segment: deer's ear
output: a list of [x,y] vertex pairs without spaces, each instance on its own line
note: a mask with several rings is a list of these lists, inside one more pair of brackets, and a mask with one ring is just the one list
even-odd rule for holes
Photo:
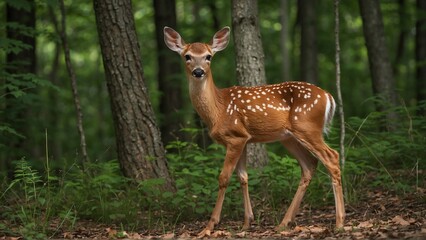
[[225,49],[229,42],[230,33],[230,29],[229,27],[225,27],[214,34],[214,36],[210,43],[213,53],[215,53],[224,49]]
[[180,54],[183,50],[185,45],[186,45],[184,41],[178,32],[171,28],[166,26],[163,31],[164,33],[164,39],[165,43],[169,49],[176,52]]

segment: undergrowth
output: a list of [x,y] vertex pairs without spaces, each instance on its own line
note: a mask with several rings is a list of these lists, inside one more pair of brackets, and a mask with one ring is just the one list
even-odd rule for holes
[[[222,166],[225,149],[215,143],[203,149],[193,142],[174,141],[167,146],[168,163],[178,190],[174,193],[161,191],[159,187],[164,181],[160,179],[152,179],[138,182],[122,177],[118,161],[95,162],[87,166],[89,175],[74,163],[52,171],[47,157],[44,168],[37,168],[31,165],[33,161],[24,158],[15,162],[14,178],[9,182],[5,177],[0,189],[0,235],[21,236],[27,239],[43,239],[55,236],[60,232],[71,231],[78,220],[87,219],[98,223],[109,224],[124,227],[129,230],[146,229],[169,229],[184,221],[207,220],[216,201],[218,186],[217,179]],[[402,108],[398,110],[400,117],[397,130],[391,133],[380,129],[381,114],[373,113],[363,118],[351,118],[347,120],[346,153],[346,162],[343,169],[343,181],[345,192],[346,204],[357,204],[365,193],[365,188],[388,190],[402,194],[426,187],[424,176],[426,133],[426,119],[409,115],[413,110]],[[249,190],[257,220],[269,214],[276,221],[280,221],[298,186],[300,177],[300,168],[295,160],[285,154],[275,154],[279,151],[274,146],[269,149],[269,164],[262,169],[249,169]],[[324,167],[320,164],[304,199],[305,204],[317,206],[334,204],[331,182]],[[243,212],[242,194],[235,176],[227,189],[222,216],[242,220]],[[333,148],[337,148],[337,130],[327,138]]]

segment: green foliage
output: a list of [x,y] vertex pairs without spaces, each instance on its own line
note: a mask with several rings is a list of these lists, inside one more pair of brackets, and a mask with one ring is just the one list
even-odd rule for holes
[[204,215],[211,211],[217,196],[217,180],[223,160],[224,154],[224,149],[220,145],[214,144],[210,146],[206,149],[202,149],[194,143],[175,141],[166,147],[170,151],[167,155],[172,173],[175,177],[177,190],[176,195],[172,197],[173,206],[180,212],[177,214],[185,213],[184,217],[191,217]]
[[[92,1],[65,2],[72,62],[76,68],[85,120],[86,135],[91,157],[96,155],[99,160],[88,166],[88,175],[75,163],[78,138],[75,128],[75,114],[65,66],[61,55],[59,37],[52,17],[58,17],[57,3],[51,0],[37,3],[37,30],[14,23],[0,24],[0,31],[5,32],[7,27],[26,36],[35,36],[37,41],[37,74],[10,73],[27,62],[0,63],[0,156],[1,176],[6,176],[9,169],[14,175],[11,181],[6,179],[0,184],[0,217],[9,221],[0,223],[0,232],[32,239],[43,239],[53,236],[58,232],[73,228],[76,221],[86,219],[108,224],[122,224],[128,227],[144,229],[196,219],[206,220],[214,205],[217,196],[219,175],[225,153],[224,148],[216,144],[200,147],[192,141],[176,141],[167,146],[169,167],[176,182],[177,193],[160,191],[163,179],[152,179],[138,182],[122,177],[118,162],[105,160],[115,158],[114,131],[98,42]],[[375,101],[368,100],[372,95],[367,57],[362,30],[362,22],[357,10],[357,1],[346,1],[341,3],[341,27],[342,88],[347,118],[345,146],[347,153],[343,175],[346,203],[355,204],[362,200],[366,188],[391,190],[403,194],[426,186],[424,175],[425,168],[426,120],[418,111],[426,106],[426,102],[418,105],[415,100],[415,62],[412,57],[415,51],[414,42],[411,35],[407,37],[405,52],[395,68],[398,90],[408,106],[395,109],[399,116],[396,131],[390,132],[381,128],[384,113],[373,112]],[[263,169],[249,169],[249,188],[255,211],[270,213],[280,219],[297,189],[300,177],[300,169],[296,161],[285,155],[280,144],[278,148],[269,148],[269,164]],[[178,29],[187,41],[208,41],[215,31],[210,3],[215,6],[220,26],[230,25],[230,2],[209,0],[208,4],[177,1]],[[162,67],[156,64],[154,13],[151,0],[134,1],[134,14],[143,60],[144,74],[153,105],[158,110],[160,94],[157,89],[157,72]],[[266,72],[269,83],[281,82],[281,56],[278,42],[281,28],[279,21],[279,2],[259,1],[259,21],[265,54]],[[332,92],[334,75],[333,19],[328,2],[318,5],[318,37],[320,85]],[[333,193],[327,171],[320,163],[304,199],[305,203],[312,205],[333,205]],[[415,13],[407,16],[404,26],[392,27],[399,24],[397,2],[382,2],[384,24],[389,46],[396,46],[401,29],[413,29]],[[212,66],[217,85],[222,87],[235,85],[235,66],[232,40],[227,50],[218,54]],[[297,4],[289,4],[289,26],[293,26],[289,43],[292,79],[298,80],[300,34],[297,29]],[[222,215],[240,220],[243,212],[242,198],[239,183],[234,176],[228,189]],[[0,57],[5,60],[8,53],[18,53],[31,48],[28,44],[4,37],[4,32],[0,37]],[[49,133],[52,163],[44,163],[43,140],[46,128]],[[193,108],[187,103],[179,112],[185,114],[188,121],[193,121]],[[16,8],[30,9],[27,0],[7,0]],[[11,148],[12,138],[24,141],[25,148]],[[328,139],[333,147],[337,146],[337,131],[333,131]],[[23,108],[29,109],[27,119],[15,116]],[[19,161],[10,169],[8,163],[23,156],[28,157]],[[406,11],[414,13],[415,4],[406,4]],[[200,129],[186,129],[186,131],[199,135]],[[7,153],[16,153],[19,157],[10,159]],[[5,110],[12,101],[17,108]],[[389,51],[392,60],[397,51]],[[20,126],[29,126],[23,132]],[[418,109],[410,107],[416,104]]]
[[348,131],[347,138],[348,145],[346,148],[348,162],[345,168],[345,172],[346,182],[351,190],[355,191],[357,187],[367,184],[373,187],[403,192],[412,191],[416,191],[417,187],[424,187],[425,183],[424,179],[419,179],[419,173],[425,164],[425,154],[424,147],[426,143],[426,119],[422,116],[417,116],[413,114],[420,108],[414,108],[399,107],[391,109],[397,113],[396,130],[391,132],[381,130],[382,120],[386,112],[383,113],[373,112],[363,119],[356,117],[350,118],[347,122],[347,127]]
[[[137,182],[122,176],[117,160],[89,164],[86,172],[82,171],[75,162],[52,171],[47,160],[44,171],[37,170],[25,159],[16,162],[14,178],[8,185],[2,185],[0,210],[2,219],[8,219],[7,224],[0,225],[0,232],[32,239],[40,239],[53,236],[58,232],[73,228],[78,219],[91,219],[100,223],[121,225],[124,229],[134,229],[169,228],[182,221],[205,220],[214,206],[218,189],[218,179],[226,149],[214,143],[204,149],[192,142],[174,141],[167,146],[167,156],[170,170],[176,182],[177,191],[173,193],[160,190],[164,179],[151,179]],[[357,204],[362,200],[366,189],[375,189],[395,191],[401,194],[416,191],[417,187],[425,188],[426,182],[421,176],[425,162],[423,147],[426,143],[426,119],[410,114],[419,109],[398,108],[399,130],[391,134],[380,129],[382,114],[372,113],[365,118],[350,118],[347,122],[348,135],[346,141],[347,159],[342,176],[347,204]],[[285,155],[278,155],[270,151],[268,165],[262,169],[249,169],[249,189],[256,216],[264,217],[263,212],[268,212],[268,216],[277,221],[281,220],[283,213],[290,203],[298,186],[300,175],[300,168],[295,160]],[[325,169],[320,163],[304,199],[305,203],[316,207],[334,204],[331,182]],[[238,180],[234,177],[228,187],[222,213],[228,219],[241,219],[243,212],[242,196]],[[337,140],[334,134],[339,131],[333,131],[329,139]],[[52,228],[52,222],[59,223]]]
[[289,203],[298,186],[301,172],[296,160],[287,156],[281,157],[269,151],[269,164],[263,169],[250,169],[249,174],[249,184],[251,192],[255,199],[263,199],[267,205],[276,210],[282,209],[284,203]]
[[5,226],[5,231],[12,231],[6,229],[16,229],[16,232],[8,232],[10,233],[25,237],[25,239],[46,239],[50,225],[49,224],[53,216],[61,218],[62,223],[75,220],[73,215],[69,211],[65,215],[60,212],[55,213],[53,209],[55,202],[50,187],[50,179],[43,179],[39,172],[32,167],[27,160],[23,159],[16,162],[14,179],[2,193],[0,199],[5,198],[4,206],[1,206],[4,210],[1,217],[9,218],[12,224],[19,226],[15,228]]

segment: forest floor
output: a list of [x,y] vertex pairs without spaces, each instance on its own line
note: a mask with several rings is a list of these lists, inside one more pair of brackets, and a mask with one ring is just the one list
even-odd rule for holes
[[[231,221],[223,218],[209,238],[233,239],[359,239],[426,239],[426,189],[420,188],[417,192],[404,195],[404,197],[388,191],[366,191],[359,204],[355,206],[346,205],[346,219],[344,230],[334,230],[334,206],[319,208],[311,208],[305,205],[301,211],[296,217],[297,225],[288,230],[278,232],[274,231],[274,221],[266,216],[264,220],[254,223],[249,231],[240,231],[243,221]],[[89,222],[78,222],[74,231],[58,233],[54,238],[61,239],[86,238],[93,239],[190,239],[196,238],[198,232],[205,226],[206,222],[200,222],[182,223],[175,225],[173,231],[158,230],[131,232],[122,231],[119,226],[107,226]],[[0,237],[0,239],[13,239],[5,237]]]

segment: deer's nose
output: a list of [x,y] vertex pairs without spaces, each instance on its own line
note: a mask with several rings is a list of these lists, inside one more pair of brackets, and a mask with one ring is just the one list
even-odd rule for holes
[[193,76],[199,78],[203,77],[205,74],[204,70],[200,68],[197,68],[193,70],[192,73]]

